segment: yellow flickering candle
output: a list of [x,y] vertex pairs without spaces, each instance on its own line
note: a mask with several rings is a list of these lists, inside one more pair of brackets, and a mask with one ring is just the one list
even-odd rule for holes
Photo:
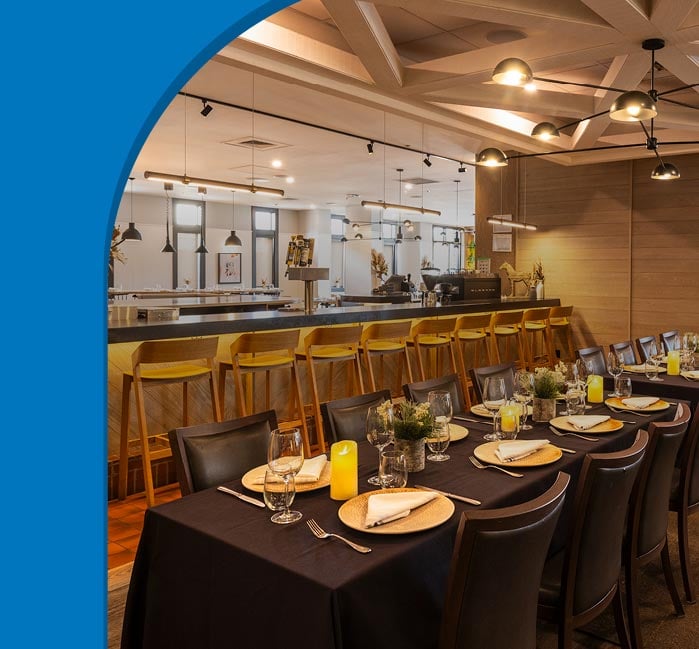
[[588,401],[591,403],[599,403],[603,402],[604,395],[603,394],[603,377],[599,375],[590,375],[588,378],[587,390],[588,394]]
[[667,357],[667,375],[679,375],[680,371],[680,350],[673,350],[668,352]]
[[358,495],[358,466],[357,443],[351,440],[344,440],[333,444],[331,448],[331,464],[330,497],[334,500],[347,500]]
[[501,427],[502,432],[507,433],[512,433],[517,432],[517,428],[521,411],[518,405],[508,404],[500,407]]

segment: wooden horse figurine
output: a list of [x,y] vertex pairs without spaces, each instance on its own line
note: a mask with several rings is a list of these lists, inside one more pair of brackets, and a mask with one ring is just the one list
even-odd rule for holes
[[510,283],[510,292],[508,297],[514,297],[515,293],[516,284],[520,283],[524,284],[527,294],[531,285],[531,273],[522,271],[518,271],[512,266],[506,262],[499,267],[499,270],[504,270]]

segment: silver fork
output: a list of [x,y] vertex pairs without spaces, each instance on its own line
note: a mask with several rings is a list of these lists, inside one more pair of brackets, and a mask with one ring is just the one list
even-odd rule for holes
[[363,553],[368,553],[372,551],[371,548],[357,544],[337,534],[325,532],[314,519],[308,519],[307,525],[315,536],[320,539],[324,539],[333,537],[342,541],[358,552]]
[[582,435],[577,433],[571,432],[564,432],[560,431],[554,427],[550,425],[550,429],[556,436],[572,436],[588,441],[599,441],[599,438],[595,437],[590,437]]
[[486,469],[490,468],[498,470],[513,477],[520,478],[524,477],[524,474],[519,473],[508,470],[503,468],[496,465],[487,465],[482,463],[477,459],[473,456],[469,456],[469,459],[474,466],[479,469]]
[[[607,408],[613,412],[622,414],[630,411],[624,410],[616,409],[608,405],[607,404]],[[648,414],[644,414],[636,411],[632,411],[633,415],[634,415],[642,417],[650,417],[653,415]]]

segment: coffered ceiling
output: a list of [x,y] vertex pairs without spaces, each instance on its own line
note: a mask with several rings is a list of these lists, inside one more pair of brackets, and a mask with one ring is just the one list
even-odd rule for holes
[[[254,121],[250,113],[215,104],[210,116],[202,118],[200,99],[177,97],[154,130],[134,168],[139,190],[144,169],[183,173],[184,103],[188,103],[188,174],[245,183],[254,177],[286,190],[285,207],[320,207],[338,210],[361,199],[408,203],[445,211],[447,222],[455,217],[456,189],[469,214],[459,215],[461,225],[472,213],[473,167],[459,174],[457,161],[473,162],[476,151],[492,146],[523,154],[559,152],[548,159],[566,165],[652,156],[640,124],[611,121],[607,114],[564,128],[558,141],[544,143],[529,136],[537,122],[550,121],[558,127],[607,110],[620,92],[537,81],[533,89],[497,85],[491,81],[492,70],[503,58],[516,57],[527,61],[536,77],[646,92],[651,89],[651,53],[641,46],[645,39],[662,38],[666,45],[655,53],[655,88],[659,93],[699,82],[699,0],[383,0],[375,3],[350,0],[301,0],[249,29],[215,56],[185,87],[188,94],[257,109]],[[698,86],[667,94],[659,103],[654,129],[663,159],[699,150],[699,90]],[[252,136],[280,146],[256,150],[253,165],[251,150],[229,143]],[[370,140],[391,142],[402,148],[377,146],[370,157],[365,146]],[[359,139],[297,123],[302,122],[357,135]],[[415,180],[411,190],[398,183],[399,176]],[[433,153],[431,168],[422,164],[423,153]],[[270,166],[274,156],[284,161],[281,170]],[[297,122],[275,119],[261,113],[284,116]],[[286,185],[286,175],[294,176],[296,183]]]

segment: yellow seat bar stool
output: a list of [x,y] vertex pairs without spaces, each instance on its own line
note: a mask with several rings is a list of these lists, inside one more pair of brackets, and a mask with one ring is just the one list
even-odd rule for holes
[[488,331],[492,314],[488,312],[463,315],[458,318],[452,333],[453,341],[459,366],[460,378],[467,408],[471,408],[471,403],[476,397],[476,393],[470,377],[469,369],[486,365],[492,365],[491,356],[491,351],[488,341]]
[[[218,336],[202,338],[147,341],[140,344],[133,353],[131,359],[132,368],[123,372],[118,497],[123,500],[127,494],[129,445],[138,441],[142,461],[145,496],[148,507],[153,506],[155,501],[152,468],[152,461],[172,455],[166,431],[149,435],[147,423],[144,388],[172,384],[182,384],[182,426],[189,426],[188,386],[190,382],[208,379],[213,418],[215,422],[220,421],[220,411],[215,382],[214,361],[218,344]],[[139,436],[138,440],[129,440],[130,416],[130,396],[132,386],[134,391]],[[148,440],[161,437],[166,441],[162,448],[151,451]]]
[[[305,360],[311,397],[316,439],[313,449],[321,453],[325,452],[326,447],[323,430],[322,415],[320,407],[321,400],[330,401],[335,398],[333,374],[336,363],[345,363],[347,375],[345,390],[347,396],[365,393],[359,355],[362,331],[362,324],[353,326],[317,327],[305,336],[303,343],[303,351],[295,353],[297,358]],[[327,398],[323,399],[318,386],[318,368],[324,364],[328,365],[328,377],[324,382],[327,387]]]
[[[306,457],[311,457],[311,446],[304,409],[304,402],[296,356],[296,349],[299,343],[300,329],[289,330],[267,331],[243,334],[231,343],[230,348],[231,366],[236,394],[236,416],[242,417],[259,412],[275,409],[272,399],[273,394],[284,394],[287,387],[291,394],[294,410],[285,418],[280,414],[278,418],[280,428],[300,426]],[[255,387],[254,376],[264,372],[264,404],[256,409]],[[273,389],[272,380],[272,372],[288,369],[290,381]],[[245,382],[244,375],[250,380]]]
[[[446,373],[457,373],[456,362],[452,345],[452,335],[457,317],[440,319],[423,319],[412,327],[409,342],[414,348],[419,377],[421,381],[431,378],[435,378]],[[448,372],[443,372],[440,354],[443,350],[447,352],[449,368]],[[431,359],[429,375],[425,370],[422,357],[424,351]]]
[[552,359],[556,357],[555,339],[557,334],[566,353],[565,358],[562,353],[560,357],[567,361],[574,362],[576,358],[575,349],[573,340],[572,323],[571,318],[574,307],[570,305],[566,306],[557,306],[551,307],[549,318],[549,324],[551,332],[551,351]]
[[[384,387],[385,381],[385,356],[397,356],[397,366],[394,373],[396,387],[392,392],[392,396],[400,396],[402,392],[403,374],[407,376],[407,382],[412,382],[412,372],[409,358],[407,342],[412,324],[410,320],[400,322],[376,323],[365,325],[362,333],[360,350],[364,358],[370,391],[374,392]],[[379,357],[379,375],[378,388],[372,359]]]
[[491,364],[500,364],[507,361],[514,361],[518,367],[523,369],[527,366],[521,338],[520,325],[523,314],[523,310],[493,312],[489,328],[491,352]]
[[525,310],[522,317],[521,326],[521,339],[526,361],[526,366],[529,371],[533,371],[535,367],[548,367],[553,368],[555,364],[555,357],[552,353],[551,336],[549,321],[550,307],[541,307]]

